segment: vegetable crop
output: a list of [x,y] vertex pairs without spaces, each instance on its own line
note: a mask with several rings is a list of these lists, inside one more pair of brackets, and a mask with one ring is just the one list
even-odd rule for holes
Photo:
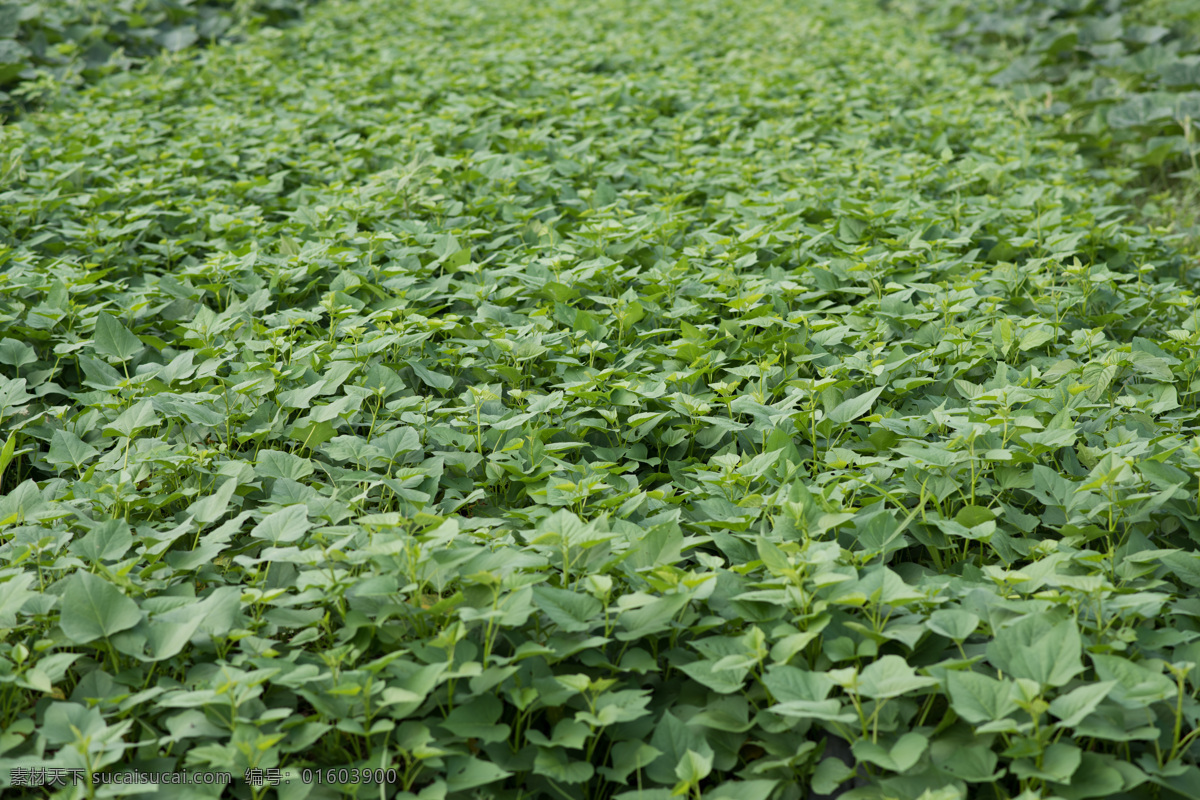
[[[109,772],[231,774],[228,783],[122,787],[140,797],[702,800],[1037,798],[1139,800],[1199,797],[1200,327],[1188,257],[1132,212],[1122,168],[1097,165],[1046,121],[1012,114],[1010,94],[913,20],[861,0],[719,2],[327,0],[297,23],[106,77],[0,128],[0,777],[6,797],[103,797]],[[29,787],[29,769],[79,769],[79,785]]]
[[0,109],[10,112],[58,95],[64,87],[133,67],[160,51],[179,52],[199,43],[233,39],[263,23],[280,24],[296,20],[307,0],[82,0],[34,0],[33,2],[0,2]]

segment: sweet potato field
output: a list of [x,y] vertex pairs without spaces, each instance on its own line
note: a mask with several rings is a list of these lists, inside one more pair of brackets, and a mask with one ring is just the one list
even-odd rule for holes
[[[1097,57],[1010,39],[1059,99],[1014,90],[994,50],[955,47],[989,30],[973,16],[954,30],[927,7],[856,0],[326,1],[235,7],[304,8],[303,19],[154,55],[71,82],[51,72],[21,77],[29,103],[0,125],[0,793],[6,798],[505,800],[1197,800],[1200,792],[1200,266],[1183,204],[1196,175],[1191,118],[1111,128],[1133,99],[1087,105]],[[1195,67],[1184,30],[1164,27],[1152,44]]]

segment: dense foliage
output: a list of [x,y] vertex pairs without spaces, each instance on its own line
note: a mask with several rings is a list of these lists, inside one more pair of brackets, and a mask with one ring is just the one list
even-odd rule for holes
[[995,58],[998,67],[991,82],[1012,89],[1018,99],[1031,100],[1020,113],[1064,120],[1086,153],[1110,162],[1196,174],[1200,147],[1200,5],[1184,0],[992,0],[983,3],[960,0],[917,0],[909,3],[959,47],[977,56]]
[[127,69],[161,50],[178,52],[199,42],[211,42],[228,35],[239,26],[244,29],[263,23],[275,24],[296,19],[307,0],[87,0],[10,0],[0,4],[0,90],[0,109],[10,112],[26,104],[58,93],[61,88]]
[[[1181,256],[1129,217],[1118,181],[1036,120],[1011,114],[1009,95],[911,23],[864,0],[547,4],[327,0],[299,25],[112,77],[2,129],[0,164],[0,785],[19,798],[43,791],[12,785],[15,768],[82,768],[88,780],[56,797],[105,796],[92,773],[227,770],[236,777],[223,796],[787,800],[849,788],[842,798],[1194,798],[1200,795],[1200,552],[1200,319]],[[396,768],[396,784],[330,780],[304,782],[308,767]],[[222,786],[161,786],[162,798],[221,797]],[[242,781],[246,769],[282,770],[280,787]]]

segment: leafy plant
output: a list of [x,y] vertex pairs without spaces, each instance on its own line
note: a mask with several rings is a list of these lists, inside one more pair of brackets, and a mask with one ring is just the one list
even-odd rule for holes
[[[1189,798],[1198,795],[1200,450],[1196,429],[1200,334],[1183,255],[1138,217],[1119,174],[1100,171],[1048,121],[1013,117],[1010,94],[920,26],[863,0],[846,2],[495,4],[327,0],[296,24],[105,78],[4,126],[0,210],[0,785],[16,796],[100,797],[112,771],[230,773],[228,786],[136,787],[171,796],[788,800],[840,792],[842,798]],[[33,768],[81,769],[80,786],[22,786]]]
[[260,24],[279,24],[295,20],[308,0],[202,0],[180,3],[167,0],[118,0],[114,2],[86,2],[82,0],[39,0],[35,2],[8,2],[0,5],[0,90],[0,102],[9,113],[60,93],[63,87],[93,80],[136,66],[162,50],[172,53],[183,51],[198,43],[239,36],[238,30],[252,30]]

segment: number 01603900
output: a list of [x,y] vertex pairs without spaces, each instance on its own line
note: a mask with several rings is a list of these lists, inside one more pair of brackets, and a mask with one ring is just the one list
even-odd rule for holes
[[342,785],[347,784],[393,784],[398,782],[398,775],[397,770],[380,768],[375,769],[359,768],[304,768],[300,770],[300,778],[303,783],[310,784]]

